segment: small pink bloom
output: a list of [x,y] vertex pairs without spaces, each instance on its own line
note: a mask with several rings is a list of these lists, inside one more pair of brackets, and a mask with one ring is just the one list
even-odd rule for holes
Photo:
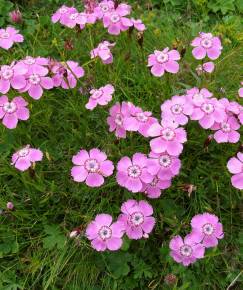
[[110,48],[115,46],[115,43],[111,43],[107,41],[104,41],[100,43],[97,48],[95,48],[90,52],[91,56],[91,59],[98,57],[101,59],[104,64],[109,64],[113,62],[113,56],[111,52]]
[[162,120],[161,125],[157,123],[153,124],[149,129],[147,134],[151,137],[157,137],[150,141],[150,145],[151,149],[154,153],[162,153],[166,151],[171,155],[176,156],[180,155],[181,154],[183,149],[183,145],[181,145],[187,141],[187,136],[186,131],[182,128],[178,127],[178,125],[168,120],[169,121]]
[[210,59],[214,60],[218,58],[220,56],[222,48],[221,42],[219,38],[220,37],[215,37],[210,33],[205,33],[201,32],[198,37],[197,37],[192,41],[191,46],[195,47],[192,51],[193,56],[197,59],[202,59],[206,57],[206,54]]
[[73,28],[78,24],[78,26],[79,24],[82,30],[88,21],[86,13],[79,13],[77,12],[79,11],[75,10],[70,13],[66,13],[63,17],[63,23],[66,27]]
[[38,149],[31,148],[30,145],[28,145],[26,146],[12,155],[12,161],[11,165],[14,165],[18,170],[23,171],[27,170],[31,165],[31,163],[34,163],[38,161],[41,161],[43,157],[43,153]]
[[32,73],[42,74],[44,75],[48,74],[48,69],[49,68],[45,67],[49,65],[49,61],[47,58],[39,57],[34,58],[30,56],[26,56],[26,58],[20,61],[16,64],[20,70],[27,70],[25,71],[31,74]]
[[143,31],[147,28],[145,26],[141,19],[137,19],[137,20],[133,18],[131,18],[131,20],[133,24],[133,25],[137,30],[142,32]]
[[215,139],[217,143],[225,143],[227,142],[232,143],[236,143],[239,141],[240,137],[240,133],[236,131],[240,128],[240,125],[235,117],[232,116],[227,118],[222,122],[220,123],[216,123],[210,128],[213,130],[217,130],[214,134],[214,139]]
[[122,239],[124,232],[124,227],[123,223],[118,221],[113,223],[112,222],[112,218],[110,215],[106,214],[100,214],[96,216],[95,220],[90,223],[87,227],[86,232],[86,237],[91,241],[91,245],[95,250],[100,251],[110,250],[111,251],[115,251],[121,248],[122,244]]
[[200,106],[196,106],[191,116],[192,121],[193,120],[198,120],[200,125],[205,129],[209,129],[211,127],[216,123],[214,122],[219,123],[224,122],[225,118],[226,118],[225,107],[215,98],[207,98],[209,99],[204,99]]
[[22,21],[22,16],[21,12],[17,9],[12,11],[9,13],[10,18],[13,23],[21,23]]
[[171,239],[169,246],[171,251],[170,250],[170,255],[177,263],[181,263],[185,266],[187,266],[193,263],[198,259],[200,259],[204,257],[205,247],[200,243],[198,243],[198,239],[194,236],[190,234],[184,238],[184,241],[180,236],[176,236]]
[[187,116],[192,114],[193,110],[193,105],[189,102],[187,100],[185,96],[174,96],[169,100],[165,101],[161,106],[161,109],[162,113],[161,118],[163,119],[170,118],[168,119],[173,120],[179,125],[184,125],[188,123],[188,118]]
[[120,4],[117,8],[112,11],[108,13],[105,13],[103,17],[103,24],[105,28],[108,28],[108,33],[112,34],[113,35],[118,35],[122,32],[120,31],[124,31],[130,29],[128,28],[133,26],[133,22],[128,18],[124,16],[128,15],[130,12],[130,6],[125,4]]
[[158,175],[156,175],[155,177],[154,175],[152,182],[144,184],[143,185],[142,193],[143,192],[148,196],[146,197],[152,198],[156,198],[160,197],[161,193],[161,189],[162,190],[169,188],[171,185],[171,180],[163,180],[158,177]]
[[240,111],[240,106],[241,108],[240,104],[234,101],[232,102],[231,100],[231,102],[226,98],[222,98],[220,100],[219,98],[219,102],[225,107],[226,114],[229,116],[232,116],[239,115]]
[[117,102],[116,104],[111,107],[109,112],[110,114],[108,118],[107,117],[107,122],[109,126],[109,131],[111,132],[115,131],[115,134],[117,138],[126,138],[126,131],[124,127],[124,119],[130,116],[130,112],[132,105],[131,103],[123,102],[121,104]]
[[2,121],[3,125],[9,129],[15,129],[18,123],[18,120],[28,120],[29,118],[29,111],[27,107],[28,103],[21,97],[15,97],[12,101],[8,100],[7,96],[4,95],[0,97],[0,119],[2,119]]
[[[239,97],[243,98],[243,88],[242,86],[238,91]],[[243,82],[241,82],[241,84],[243,87]]]
[[218,242],[218,239],[222,239],[224,237],[222,224],[218,221],[218,217],[212,214],[206,213],[202,213],[204,214],[199,214],[193,217],[191,221],[192,232],[191,234],[200,242],[201,242],[204,247],[208,248],[217,246]]
[[7,202],[7,207],[6,205],[7,209],[12,210],[14,209],[14,204],[11,202]]
[[230,173],[234,174],[233,175],[231,178],[231,182],[234,187],[238,189],[243,189],[243,153],[239,152],[237,154],[237,159],[236,157],[232,157],[229,161],[228,160],[227,167]]
[[122,186],[135,193],[137,192],[141,192],[143,187],[143,183],[148,183],[152,182],[153,178],[153,176],[148,172],[147,167],[147,156],[141,153],[135,153],[131,160],[130,158],[126,156],[121,158],[117,165],[117,172],[116,179],[119,185]]
[[19,35],[19,30],[17,30],[14,28],[9,26],[5,29],[0,29],[0,47],[7,50],[11,48],[15,42],[18,43],[19,43],[24,41],[24,37],[20,34]]
[[112,176],[114,169],[113,163],[109,160],[107,160],[107,155],[103,152],[98,149],[94,148],[88,152],[85,150],[80,150],[77,155],[73,156],[72,161],[75,166],[72,167],[71,174],[75,182],[85,182],[87,186],[94,187],[100,187],[104,182],[104,177]]
[[178,51],[176,50],[171,50],[170,51],[168,47],[161,51],[155,50],[154,53],[149,55],[148,60],[148,66],[151,67],[151,72],[154,76],[159,77],[160,77],[165,74],[163,73],[166,71],[170,73],[176,74],[179,70],[179,65],[177,61],[180,60],[180,55]]
[[194,106],[198,106],[202,105],[202,104],[205,100],[206,99],[210,98],[214,95],[211,92],[204,88],[201,89],[201,90],[196,87],[193,88],[188,90],[187,89],[186,96],[187,100],[193,104]]
[[152,118],[152,113],[148,111],[143,111],[142,109],[131,104],[130,111],[130,116],[125,117],[124,120],[124,126],[125,130],[138,132],[145,137],[148,137],[148,130],[151,126],[153,124],[158,123],[157,119],[153,117]]
[[62,6],[52,15],[51,19],[53,23],[55,23],[59,22],[64,25],[66,25],[67,18],[66,17],[66,16],[71,14],[77,12],[76,8],[72,7],[68,7],[64,5]]
[[213,62],[207,62],[202,65],[198,65],[196,69],[197,74],[200,75],[204,72],[212,73],[214,70],[215,66]]
[[55,87],[59,87],[60,86],[64,89],[66,89],[75,88],[77,84],[77,79],[78,79],[84,76],[84,69],[80,66],[79,66],[78,62],[70,61],[65,62],[67,63],[57,63],[52,67],[52,71],[54,75],[52,78],[53,83]]
[[111,84],[107,84],[107,85],[98,89],[93,89],[90,91],[91,97],[90,95],[89,101],[85,106],[87,109],[92,110],[98,105],[104,106],[108,104],[112,99],[112,95],[114,92],[114,88]]
[[122,212],[117,220],[123,223],[125,227],[126,234],[128,238],[137,240],[143,238],[143,237],[145,233],[145,238],[146,238],[148,234],[152,231],[155,225],[155,219],[152,215],[153,213],[153,209],[151,205],[147,202],[143,200],[139,201],[133,200],[130,199],[123,203],[121,207],[121,212]]
[[9,65],[5,65],[1,66],[0,73],[0,92],[4,94],[5,94],[9,91],[11,87],[17,90],[24,88],[26,84],[25,73],[26,75],[27,70],[21,66],[22,65],[12,63],[9,67]]
[[150,152],[149,157],[147,162],[147,166],[148,172],[152,175],[158,175],[158,177],[162,180],[166,180],[164,181],[170,180],[174,177],[179,174],[181,166],[181,162],[179,158],[171,155],[166,152],[160,153],[162,154],[157,154],[153,152]]
[[102,19],[103,18],[105,14],[112,12],[114,9],[114,2],[109,0],[103,0],[105,1],[101,1],[98,5],[98,6],[94,8],[94,13],[98,19]]

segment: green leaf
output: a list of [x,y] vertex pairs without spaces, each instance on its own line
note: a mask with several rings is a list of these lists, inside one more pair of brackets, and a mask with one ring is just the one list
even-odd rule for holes
[[58,248],[56,249],[63,249],[65,245],[66,241],[66,238],[61,231],[58,225],[45,225],[44,228],[44,230],[47,235],[44,239],[43,237],[43,247],[50,250],[56,247]]

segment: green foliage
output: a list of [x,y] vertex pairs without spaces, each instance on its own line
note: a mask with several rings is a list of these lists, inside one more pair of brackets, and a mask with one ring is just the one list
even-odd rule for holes
[[43,238],[43,247],[46,249],[51,250],[55,248],[60,249],[62,249],[65,245],[66,239],[62,232],[61,231],[60,227],[57,225],[45,225],[44,227],[44,231],[47,236]]
[[13,9],[13,5],[12,2],[11,2],[7,0],[0,0],[0,27],[3,27],[9,19],[9,12]]

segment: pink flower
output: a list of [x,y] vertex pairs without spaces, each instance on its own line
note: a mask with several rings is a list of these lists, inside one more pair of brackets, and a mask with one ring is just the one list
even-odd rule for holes
[[129,14],[130,12],[130,8],[127,7],[131,7],[125,4],[119,4],[117,8],[112,11],[108,13],[105,13],[103,17],[103,24],[105,28],[108,28],[108,33],[112,34],[113,35],[118,35],[122,32],[120,31],[124,31],[130,29],[128,28],[133,26],[133,22],[128,18],[123,16],[125,16]]
[[21,97],[16,97],[11,101],[9,101],[7,96],[4,95],[0,97],[0,119],[2,119],[2,121],[3,125],[9,129],[15,129],[18,123],[18,120],[28,120],[29,118],[29,111],[27,107],[28,103]]
[[111,52],[110,47],[114,47],[115,45],[115,43],[111,43],[108,41],[104,41],[100,43],[97,48],[95,48],[90,52],[91,56],[91,59],[98,57],[101,59],[104,64],[109,64],[113,62],[113,56]]
[[155,225],[155,219],[156,218],[152,217],[153,212],[153,209],[151,205],[147,202],[143,200],[139,201],[139,202],[135,200],[130,199],[123,203],[121,207],[121,212],[122,212],[118,218],[118,221],[120,221],[124,224],[125,228],[126,234],[128,238],[137,240],[143,238],[144,234],[147,238],[147,236],[153,229]]
[[161,125],[157,123],[153,124],[149,129],[148,131],[148,135],[152,137],[157,137],[150,141],[150,145],[151,149],[154,153],[162,153],[166,151],[171,155],[176,156],[180,155],[183,149],[183,145],[181,145],[187,141],[187,136],[186,131],[182,128],[178,128],[178,126],[174,123],[170,121],[166,121],[162,120]]
[[155,50],[154,53],[149,55],[148,60],[148,66],[151,67],[151,72],[154,76],[159,77],[163,76],[165,71],[175,74],[179,71],[179,64],[175,61],[180,60],[180,55],[178,51],[176,50],[171,50],[170,51],[168,47],[161,51]]
[[130,131],[137,131],[142,135],[145,137],[148,137],[148,130],[151,126],[153,124],[158,122],[156,118],[152,117],[152,113],[148,111],[143,111],[142,109],[131,104],[130,111],[130,115],[124,118],[124,123],[123,121],[124,128],[125,130]]
[[232,117],[229,117],[222,122],[220,123],[215,123],[211,128],[212,130],[216,130],[218,131],[214,133],[214,139],[215,139],[217,143],[223,143],[227,142],[232,143],[236,143],[238,142],[240,138],[240,134],[235,130],[238,130],[240,127],[240,125],[235,117],[231,116]]
[[79,66],[78,62],[70,61],[65,62],[67,63],[57,63],[57,64],[53,66],[52,71],[54,75],[52,78],[54,86],[57,87],[61,86],[64,90],[65,89],[75,88],[77,84],[77,79],[78,79],[84,76],[84,69],[80,66]]
[[23,171],[27,170],[31,165],[31,163],[34,163],[38,161],[41,161],[43,157],[43,153],[38,149],[31,148],[30,145],[28,145],[26,146],[12,155],[12,161],[11,165],[14,165],[18,170]]
[[17,63],[15,66],[13,62],[10,66],[6,65],[1,66],[0,75],[0,92],[4,94],[5,94],[9,91],[11,87],[17,90],[20,89],[24,88],[26,84],[25,73],[26,75],[27,70]]
[[[241,87],[238,91],[239,97],[243,98],[243,87]],[[243,82],[241,82],[241,85],[243,85]]]
[[105,1],[101,1],[98,5],[98,6],[94,8],[94,13],[98,19],[102,19],[103,18],[105,14],[112,12],[114,9],[114,2],[109,0],[103,0]]
[[107,85],[98,89],[92,89],[90,92],[91,95],[89,101],[86,105],[85,107],[90,110],[93,110],[98,104],[102,106],[104,106],[108,104],[112,99],[112,95],[114,92],[114,88],[111,84],[107,84]]
[[207,62],[202,65],[198,65],[196,69],[197,74],[200,75],[204,72],[212,73],[214,70],[215,66],[213,62]]
[[224,237],[222,224],[218,221],[218,217],[212,214],[208,213],[202,213],[204,214],[199,214],[193,217],[191,221],[192,232],[191,234],[196,237],[194,238],[200,241],[204,247],[208,248],[217,246],[218,242],[218,239],[222,239]]
[[148,183],[152,182],[153,178],[153,177],[147,170],[147,156],[141,153],[135,153],[132,158],[132,160],[128,157],[126,156],[121,158],[117,165],[117,172],[116,179],[119,185],[122,186],[135,193],[137,192],[141,192],[143,187],[143,183]]
[[97,215],[94,221],[93,221],[87,226],[86,233],[87,238],[91,241],[91,244],[94,249],[98,251],[104,251],[107,249],[111,251],[115,251],[121,248],[122,244],[122,239],[124,232],[124,227],[123,223],[118,221],[114,223],[112,223],[112,218],[110,215],[106,214],[100,214],[98,215]]
[[234,101],[232,102],[231,100],[231,102],[226,98],[222,98],[218,100],[220,101],[219,102],[225,107],[226,114],[229,116],[235,116],[240,114],[240,110],[241,108],[240,104]]
[[179,158],[171,155],[166,152],[160,153],[162,154],[157,154],[153,152],[150,152],[149,157],[147,163],[147,169],[150,174],[154,176],[154,175],[158,175],[160,179],[165,181],[170,180],[174,177],[179,174],[181,166],[181,162]]
[[206,99],[210,98],[214,95],[211,92],[204,88],[201,89],[201,90],[196,87],[193,88],[188,90],[187,89],[186,95],[187,99],[195,106],[199,106],[202,105],[205,100]]
[[233,175],[231,178],[231,182],[234,187],[238,189],[243,189],[243,153],[239,152],[237,154],[237,159],[236,157],[232,157],[229,161],[228,160],[227,167],[230,173],[234,174]]
[[78,24],[82,30],[87,22],[88,22],[86,13],[78,13],[78,11],[76,9],[70,13],[66,13],[63,17],[63,23],[66,27],[73,28]]
[[133,24],[133,25],[137,30],[142,32],[143,31],[147,28],[145,26],[141,19],[137,19],[137,20],[133,18],[131,18],[131,20]]
[[171,99],[166,101],[161,105],[161,109],[162,113],[161,118],[163,119],[170,118],[168,119],[173,120],[179,125],[184,125],[188,123],[188,118],[187,116],[192,114],[193,110],[193,105],[189,102],[187,101],[185,96],[173,96]]
[[109,112],[110,114],[108,118],[107,117],[107,122],[109,126],[109,131],[111,132],[115,131],[115,134],[117,138],[126,138],[126,131],[124,127],[124,119],[130,116],[131,103],[122,102],[122,104],[117,103],[111,107]]
[[201,32],[198,37],[197,37],[192,41],[191,46],[195,47],[192,51],[193,56],[197,59],[203,59],[207,55],[210,59],[214,60],[218,58],[220,56],[222,48],[221,43],[219,37],[215,37],[210,33],[205,33]]
[[21,23],[22,21],[22,16],[21,12],[17,9],[12,11],[9,13],[10,18],[13,23]]
[[181,236],[176,236],[172,238],[169,245],[171,252],[170,250],[170,255],[177,263],[181,263],[185,266],[187,266],[193,263],[198,259],[200,259],[204,257],[205,248],[202,244],[198,243],[197,238],[189,234],[184,238],[184,242]]
[[171,185],[171,180],[163,180],[158,177],[158,175],[156,175],[155,177],[154,175],[152,182],[144,184],[143,185],[142,193],[143,192],[148,196],[146,197],[152,198],[156,198],[160,197],[161,193],[161,189],[162,190],[169,188]]
[[14,204],[11,202],[7,202],[7,206],[6,204],[7,209],[12,210],[14,209]]
[[44,66],[48,66],[49,62],[49,61],[47,58],[39,57],[34,58],[30,56],[26,56],[26,58],[18,62],[17,65],[23,70],[25,70],[30,73],[39,73],[43,74],[43,75],[48,73],[48,68]]
[[11,48],[15,42],[18,43],[19,43],[24,41],[24,37],[20,34],[19,35],[19,30],[17,30],[14,28],[9,26],[5,29],[0,29],[0,47],[7,50]]
[[94,148],[88,152],[85,150],[80,150],[77,155],[73,156],[72,161],[75,166],[72,167],[71,174],[75,182],[85,182],[87,186],[93,187],[97,187],[101,186],[104,182],[104,177],[112,176],[114,168],[113,163],[109,160],[107,160],[107,155],[103,152],[96,148]]
[[215,122],[219,123],[224,122],[225,118],[226,118],[225,107],[215,98],[210,98],[203,100],[200,106],[199,105],[195,107],[191,117],[192,120],[198,120],[200,125],[205,129],[208,129],[213,126]]
[[59,22],[64,25],[66,25],[67,18],[66,17],[66,16],[72,14],[70,13],[74,13],[78,11],[73,7],[68,7],[64,5],[62,6],[52,15],[51,19],[53,23],[55,23]]

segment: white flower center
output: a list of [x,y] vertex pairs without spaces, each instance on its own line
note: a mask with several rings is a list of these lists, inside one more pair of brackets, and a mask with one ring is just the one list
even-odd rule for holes
[[110,227],[106,226],[102,226],[98,232],[99,237],[104,241],[110,239],[112,235],[112,231]]
[[91,96],[91,98],[96,99],[100,98],[102,96],[103,92],[100,88],[99,90],[95,90],[95,91]]
[[183,108],[180,104],[176,104],[171,107],[171,112],[176,115],[180,114],[181,112],[182,114]]
[[141,173],[142,175],[142,171],[140,167],[136,165],[131,165],[133,166],[129,166],[127,170],[128,172],[128,176],[133,178],[137,178],[140,177]]
[[85,169],[89,172],[91,173],[95,173],[99,171],[100,166],[98,161],[95,159],[87,159],[84,164]]
[[211,39],[207,38],[205,38],[201,40],[201,45],[205,48],[207,49],[212,47],[213,44]]
[[10,113],[10,114],[15,112],[17,109],[17,105],[13,102],[8,102],[4,104],[3,107],[3,111],[6,113]]
[[63,7],[59,9],[59,13],[61,14],[65,14],[67,12],[67,8]]
[[36,85],[40,83],[41,79],[39,75],[37,74],[33,74],[29,76],[29,82],[34,85]]
[[214,112],[214,105],[209,103],[205,103],[201,106],[202,112],[203,110],[206,114],[210,114]]
[[192,247],[188,245],[184,245],[180,247],[180,252],[182,256],[189,257],[192,255]]
[[163,63],[168,61],[169,57],[167,53],[160,52],[157,56],[156,58],[159,63]]
[[172,161],[171,157],[167,154],[163,155],[162,154],[159,158],[159,164],[163,167],[170,167],[170,166],[172,162]]
[[144,216],[142,212],[135,212],[131,214],[129,218],[130,223],[134,226],[141,226],[139,225],[143,224],[144,220]]
[[35,59],[29,56],[30,57],[26,57],[24,61],[25,64],[30,65],[34,64],[36,61]]
[[72,20],[74,20],[78,17],[79,13],[73,13],[75,14],[72,14],[68,17]]
[[143,112],[139,113],[136,113],[136,119],[141,122],[147,122],[148,118]]
[[123,119],[121,114],[120,113],[116,114],[115,121],[115,122],[118,126],[122,126],[123,122]]
[[29,154],[30,150],[29,151],[29,146],[26,147],[22,149],[17,152],[18,156],[22,158],[27,156]]
[[14,73],[13,69],[8,68],[6,69],[2,72],[2,77],[6,80],[8,80],[12,78],[14,74]]
[[109,8],[107,4],[100,3],[100,7],[103,12],[105,12],[109,11]]
[[231,127],[229,123],[225,122],[224,122],[222,123],[221,124],[221,130],[226,133],[230,132],[231,131]]
[[214,228],[212,224],[208,223],[206,224],[202,227],[202,229],[204,234],[207,235],[212,235],[214,231]]
[[120,19],[119,15],[115,14],[112,14],[111,17],[112,18],[110,18],[112,23],[116,23],[120,21]]
[[8,39],[10,36],[11,35],[7,32],[2,32],[4,33],[0,34],[0,38],[4,39]]
[[172,129],[168,128],[166,128],[162,130],[161,134],[162,138],[168,141],[170,141],[174,139],[175,137],[175,133]]

